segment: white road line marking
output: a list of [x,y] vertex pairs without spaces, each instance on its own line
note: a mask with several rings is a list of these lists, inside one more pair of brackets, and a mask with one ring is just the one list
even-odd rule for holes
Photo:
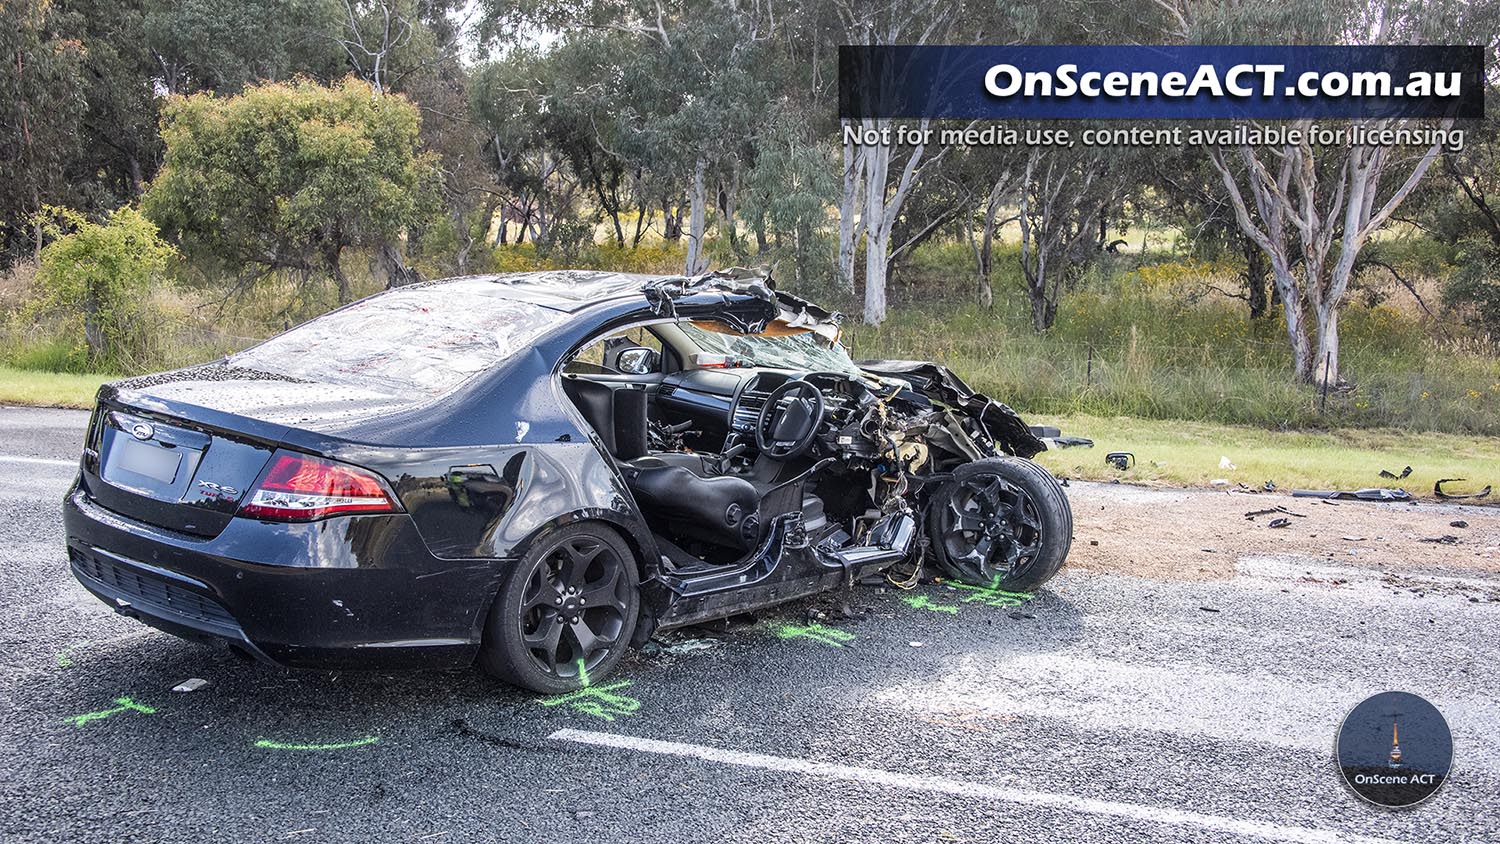
[[52,459],[6,456],[0,455],[0,462],[26,463],[33,464],[59,466],[72,468],[76,468],[79,464],[77,460],[60,460]]
[[943,778],[745,752],[707,746],[572,729],[561,729],[548,736],[552,740],[702,760],[721,764],[808,775],[885,786],[1074,811],[1169,825],[1186,826],[1295,844],[1393,844],[1392,840],[1312,828],[1288,826],[1197,813],[1169,808],[1002,787]]

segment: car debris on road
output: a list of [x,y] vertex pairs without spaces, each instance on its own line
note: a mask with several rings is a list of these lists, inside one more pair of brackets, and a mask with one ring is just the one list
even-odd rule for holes
[[1293,497],[1367,501],[1386,501],[1405,502],[1413,500],[1411,494],[1404,489],[1378,488],[1366,488],[1352,491],[1344,490],[1308,490],[1298,489],[1291,492]]
[[1443,488],[1444,484],[1459,482],[1468,480],[1464,478],[1444,478],[1436,481],[1434,485],[1434,495],[1441,500],[1453,500],[1476,499],[1487,497],[1492,492],[1492,485],[1487,485],[1477,492],[1471,493],[1454,493],[1446,492]]

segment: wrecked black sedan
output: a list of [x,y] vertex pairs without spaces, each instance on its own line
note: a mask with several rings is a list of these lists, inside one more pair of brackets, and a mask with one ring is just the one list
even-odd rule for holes
[[838,342],[840,317],[780,291],[754,272],[730,271],[689,278],[586,272],[549,272],[451,279],[400,288],[359,301],[211,364],[105,385],[88,429],[80,475],[65,501],[67,548],[75,578],[118,612],[184,637],[226,641],[241,654],[298,667],[459,667],[474,664],[515,685],[555,694],[599,678],[653,632],[730,616],[928,561],[965,582],[1029,591],[1061,567],[1071,544],[1071,511],[1059,483],[1028,459],[1045,446],[1009,407],[974,392],[940,364],[853,360]]

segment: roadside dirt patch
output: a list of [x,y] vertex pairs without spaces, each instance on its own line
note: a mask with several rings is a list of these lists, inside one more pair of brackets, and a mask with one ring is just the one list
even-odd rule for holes
[[[1300,555],[1393,572],[1449,569],[1500,573],[1500,508],[1436,504],[1385,504],[1343,501],[1331,503],[1276,494],[1151,487],[1072,481],[1067,490],[1074,513],[1075,536],[1067,567],[1165,579],[1207,580],[1234,577],[1239,556],[1257,554]],[[1283,509],[1246,519],[1247,512]],[[1270,527],[1277,519],[1287,522],[1284,527]]]

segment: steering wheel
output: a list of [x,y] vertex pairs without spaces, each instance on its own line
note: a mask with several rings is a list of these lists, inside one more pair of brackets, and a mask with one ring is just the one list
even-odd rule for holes
[[[755,430],[756,443],[760,453],[774,460],[785,461],[804,454],[811,446],[823,419],[825,410],[822,394],[816,386],[804,380],[792,380],[784,383],[770,393],[756,421]],[[778,402],[790,396],[795,396],[785,408],[778,411]]]

